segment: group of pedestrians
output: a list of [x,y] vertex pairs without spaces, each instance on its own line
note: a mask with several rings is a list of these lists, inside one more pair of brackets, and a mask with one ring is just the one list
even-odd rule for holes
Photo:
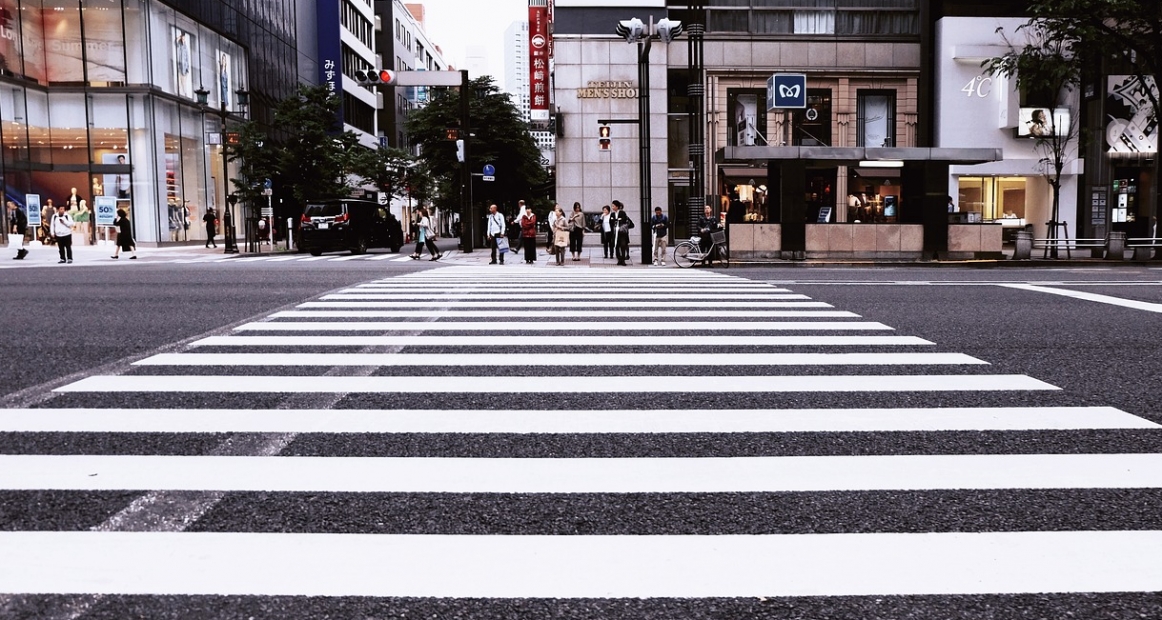
[[413,227],[417,232],[417,244],[414,251],[410,256],[413,260],[419,260],[422,256],[425,245],[431,256],[430,261],[436,261],[442,258],[443,254],[439,252],[435,242],[437,234],[428,212],[426,208],[421,207],[416,210],[416,219],[413,223]]
[[[519,217],[507,222],[495,204],[490,205],[485,227],[491,250],[490,264],[504,264],[506,253],[519,254],[523,249],[523,259],[526,264],[536,263],[538,227],[537,218],[531,207],[522,200],[518,202]],[[564,266],[567,253],[573,261],[580,261],[588,226],[581,204],[575,202],[569,214],[559,205],[555,205],[547,217],[548,229],[547,252],[554,257],[554,264]],[[600,236],[604,259],[615,258],[620,266],[628,265],[630,249],[630,231],[636,227],[633,219],[625,212],[623,203],[615,200],[602,208],[600,220],[595,226]],[[669,230],[669,219],[657,206],[651,220],[653,264],[664,266]]]
[[[57,248],[59,256],[58,264],[70,264],[74,262],[73,245],[73,233],[76,223],[64,204],[55,206],[55,211],[48,220],[48,237]],[[9,247],[18,249],[14,260],[22,260],[30,253],[23,242],[28,224],[27,215],[12,201],[7,201],[9,217]],[[136,259],[135,242],[133,238],[132,226],[125,209],[118,209],[114,225],[118,229],[115,251],[111,258],[118,259],[121,251],[132,252],[131,259]]]

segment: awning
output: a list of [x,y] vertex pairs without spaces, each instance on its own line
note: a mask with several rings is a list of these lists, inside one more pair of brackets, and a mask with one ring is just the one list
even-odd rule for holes
[[729,146],[718,150],[716,154],[716,163],[782,160],[801,160],[810,163],[827,162],[839,165],[857,165],[862,161],[932,161],[960,165],[968,165],[1003,161],[1003,150],[998,148],[924,148],[920,147],[904,148],[827,147],[819,146],[782,147],[762,146]]

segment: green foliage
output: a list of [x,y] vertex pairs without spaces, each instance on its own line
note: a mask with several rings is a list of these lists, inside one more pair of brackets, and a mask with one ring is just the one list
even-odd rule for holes
[[[472,137],[468,138],[468,165],[473,172],[479,172],[485,164],[492,164],[497,168],[496,182],[475,182],[474,198],[477,203],[495,202],[512,206],[519,199],[529,199],[533,188],[546,182],[546,173],[540,162],[540,153],[517,109],[495,85],[491,77],[485,76],[471,81],[469,106]],[[458,208],[460,163],[456,161],[455,142],[447,139],[447,129],[460,126],[460,89],[438,90],[428,105],[412,112],[408,119],[407,130],[413,141],[421,146],[420,170],[432,179],[437,195],[445,197],[445,207]]]
[[[1028,5],[1033,18],[1030,23],[1037,22],[1044,33],[1044,39],[1071,52],[1072,56],[1080,62],[1095,65],[1103,59],[1116,59],[1137,76],[1162,76],[1162,3],[1157,0],[1035,0]],[[1148,93],[1149,98],[1156,114],[1162,117],[1162,107],[1155,93]]]
[[239,177],[231,179],[235,192],[242,204],[265,204],[265,198],[262,194],[265,179],[279,179],[281,175],[279,168],[279,151],[255,122],[251,121],[241,125],[239,132],[239,140],[237,144],[228,146],[228,158],[230,162],[239,161]]
[[275,111],[275,123],[286,136],[281,148],[277,150],[279,170],[295,201],[301,205],[310,200],[350,196],[365,180],[376,178],[369,157],[370,150],[360,145],[354,132],[344,131],[337,119],[339,100],[323,86],[312,87],[300,86],[295,95],[280,102]]

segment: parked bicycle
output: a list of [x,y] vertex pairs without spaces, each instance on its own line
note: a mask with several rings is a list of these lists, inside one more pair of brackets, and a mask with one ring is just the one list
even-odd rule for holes
[[708,264],[717,259],[729,267],[729,258],[726,245],[726,232],[719,230],[710,232],[711,244],[707,251],[703,252],[701,248],[701,238],[696,235],[687,240],[680,243],[675,246],[673,255],[675,264],[683,268],[688,268],[696,264]]

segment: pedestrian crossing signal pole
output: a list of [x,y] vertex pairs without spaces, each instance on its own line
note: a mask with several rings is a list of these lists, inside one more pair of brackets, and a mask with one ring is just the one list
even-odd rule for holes
[[469,161],[469,147],[471,133],[469,97],[472,95],[467,70],[461,70],[460,104],[461,122],[460,140],[457,144],[457,154],[461,161],[461,184],[460,251],[467,253],[472,251],[476,240],[475,229],[476,220],[471,199],[471,175]]

